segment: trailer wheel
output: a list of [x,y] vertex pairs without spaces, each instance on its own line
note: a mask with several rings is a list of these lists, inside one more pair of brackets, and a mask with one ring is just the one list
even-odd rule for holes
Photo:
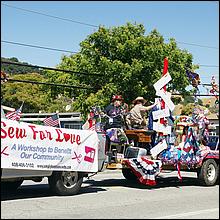
[[124,177],[128,180],[137,180],[137,176],[133,173],[131,169],[127,168],[122,168],[122,173]]
[[52,175],[49,177],[48,178],[49,185],[52,192],[58,195],[67,196],[74,195],[78,193],[80,191],[83,180],[83,176],[78,173],[79,172],[73,171],[54,171]]
[[216,184],[218,177],[218,169],[219,169],[217,164],[214,159],[208,159],[204,161],[201,168],[197,171],[197,176],[199,180],[200,184],[207,186],[212,186]]

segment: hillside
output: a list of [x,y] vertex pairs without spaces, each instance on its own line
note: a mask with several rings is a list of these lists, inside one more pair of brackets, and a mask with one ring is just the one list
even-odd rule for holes
[[[13,65],[9,64],[1,63],[1,70],[3,71],[7,74],[13,75],[16,74],[20,74],[33,73],[33,72],[37,73],[41,73],[41,69],[40,71],[39,68],[23,66]],[[1,61],[10,62],[14,62],[22,64],[29,64],[26,62],[20,62],[17,58],[13,57],[11,58],[7,58],[1,57]]]
[[210,97],[208,98],[203,98],[201,99],[203,103],[203,104],[205,107],[208,103],[209,104],[211,108],[212,107],[215,105],[216,98],[214,97]]

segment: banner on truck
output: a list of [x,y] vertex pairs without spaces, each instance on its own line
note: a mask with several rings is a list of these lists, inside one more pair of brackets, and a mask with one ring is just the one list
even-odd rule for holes
[[3,168],[45,170],[56,170],[73,171],[94,172],[98,172],[98,154],[99,140],[96,131],[59,128],[52,127],[33,124],[23,122],[19,122],[2,118],[1,119],[1,168]]

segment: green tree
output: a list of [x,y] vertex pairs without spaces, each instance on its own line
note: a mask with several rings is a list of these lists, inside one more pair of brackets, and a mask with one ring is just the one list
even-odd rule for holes
[[[26,112],[38,112],[39,110],[46,109],[49,104],[47,101],[47,93],[43,85],[32,84],[20,82],[11,82],[9,81],[1,85],[2,104],[8,106],[16,108],[19,108],[23,101],[24,101],[23,110],[21,111]],[[13,79],[19,79],[33,81],[41,81],[41,82],[45,80],[44,77],[37,73],[33,73],[31,74],[18,74],[13,76]]]
[[185,115],[192,116],[192,114],[195,108],[202,110],[204,110],[207,108],[203,106],[198,104],[192,103],[188,103],[188,104],[182,107],[182,110],[181,115]]
[[[183,98],[185,99],[181,102],[183,105],[186,105],[190,103],[195,103],[195,97],[192,95],[187,95]],[[196,104],[200,105],[204,105],[203,104],[202,100],[198,98],[198,103]]]
[[[69,79],[76,83],[93,86],[93,91],[80,91],[75,97],[77,98],[76,105],[79,110],[87,111],[91,104],[95,104],[98,99],[103,105],[107,105],[113,93],[117,93],[122,95],[128,104],[138,96],[143,96],[151,102],[155,97],[155,91],[153,84],[162,77],[163,63],[165,57],[168,57],[169,65],[168,69],[172,79],[167,86],[167,90],[181,93],[182,94],[186,93],[185,88],[190,84],[185,72],[187,68],[196,68],[192,66],[192,55],[185,50],[179,49],[174,39],[170,39],[170,43],[165,43],[163,38],[157,30],[153,30],[148,36],[144,35],[145,31],[143,24],[134,24],[127,23],[126,25],[118,27],[108,28],[100,27],[98,31],[89,36],[80,44],[81,48],[78,54],[63,57],[59,67],[75,71],[87,73],[94,73],[103,74],[103,77],[91,75],[86,76],[82,74],[71,74]],[[61,77],[62,73],[57,73],[50,71],[50,77],[57,80]],[[108,93],[103,94],[104,89],[109,88]],[[100,92],[102,94],[101,98],[103,101],[99,100]]]
[[195,104],[193,103],[188,103],[188,104],[182,107],[182,110],[181,115],[184,115],[191,116],[194,108],[195,108]]
[[[64,105],[74,98],[74,102],[70,102],[74,111],[79,111],[86,114],[93,105],[99,105],[102,109],[109,103],[113,94],[119,94],[123,96],[126,103],[131,104],[131,101],[138,96],[142,96],[152,102],[157,95],[153,86],[162,76],[164,58],[168,56],[169,64],[168,70],[172,78],[167,87],[167,91],[183,94],[187,94],[186,87],[190,84],[185,72],[187,68],[194,69],[197,67],[192,65],[192,55],[188,51],[179,49],[177,46],[175,39],[171,39],[167,44],[163,37],[157,30],[153,30],[147,35],[145,35],[145,27],[141,24],[134,24],[128,23],[125,25],[111,28],[99,27],[98,31],[93,33],[80,43],[80,51],[76,54],[68,56],[63,56],[60,63],[57,68],[70,70],[77,73],[66,73],[54,71],[44,71],[41,79],[47,82],[77,85],[91,86],[93,89],[66,89],[59,87],[52,87],[40,86],[37,88],[42,88],[43,98],[39,98],[38,104],[31,105],[35,109],[42,110],[42,105],[46,111],[62,110]],[[69,100],[66,103],[58,98],[61,93]],[[102,74],[102,76],[94,75],[84,75],[87,74]],[[7,100],[11,100],[7,94]],[[35,100],[29,100],[32,104]]]

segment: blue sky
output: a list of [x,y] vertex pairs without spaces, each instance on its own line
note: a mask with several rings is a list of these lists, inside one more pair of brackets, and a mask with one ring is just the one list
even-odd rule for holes
[[[77,52],[79,49],[79,44],[89,35],[93,33],[98,29],[96,26],[103,25],[107,28],[124,25],[128,22],[134,23],[134,22],[143,24],[147,34],[156,28],[163,37],[168,41],[169,38],[175,38],[180,49],[185,49],[194,55],[193,63],[201,65],[196,72],[200,74],[202,83],[210,83],[211,76],[215,76],[219,85],[219,1],[1,1],[1,40],[53,48]],[[59,52],[15,45],[1,42],[1,57],[17,57],[20,61],[29,63],[35,65],[54,67],[60,63],[62,55],[70,55],[70,53]],[[93,25],[94,26],[85,25],[44,16],[39,14],[24,11],[9,7],[4,4],[29,10]],[[201,86],[200,91],[206,92],[205,88]],[[202,46],[194,46],[188,44],[196,44]],[[215,67],[207,67],[202,65],[210,65]]]

